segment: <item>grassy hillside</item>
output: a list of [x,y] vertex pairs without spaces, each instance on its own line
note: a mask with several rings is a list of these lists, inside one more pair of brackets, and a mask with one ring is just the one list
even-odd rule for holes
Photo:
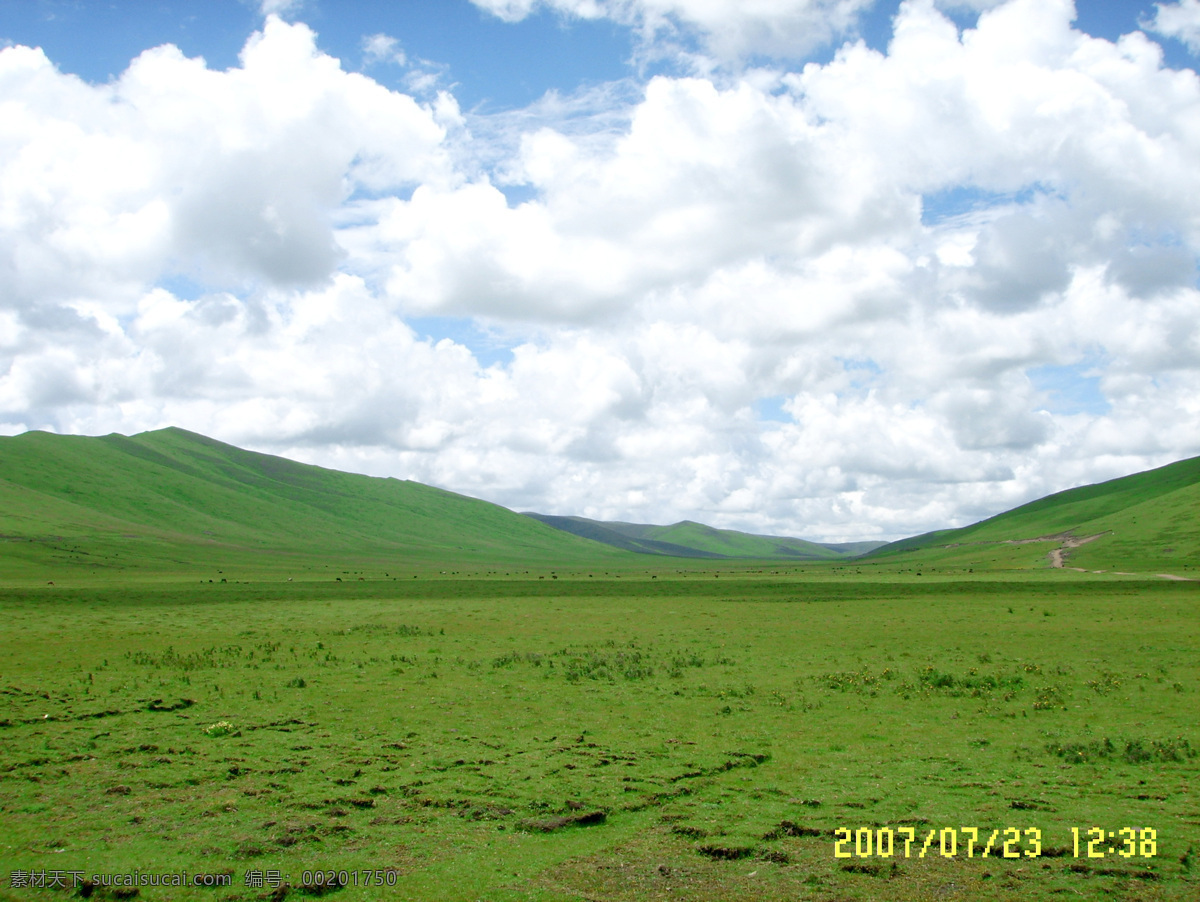
[[790,537],[756,535],[733,530],[718,529],[691,521],[685,521],[665,526],[608,521],[597,521],[579,517],[561,517],[531,513],[527,515],[564,531],[639,553],[718,559],[776,559],[802,561],[836,560],[855,556],[877,547],[877,543],[853,543],[838,545],[827,545]]
[[644,535],[645,530],[663,527],[647,527],[637,524],[596,521],[581,517],[545,515],[531,512],[525,515],[562,531],[596,541],[634,553],[708,559],[721,559],[722,555],[678,544],[655,540]]
[[669,526],[651,527],[651,536],[656,539],[684,545],[728,557],[761,558],[788,558],[800,560],[824,560],[841,558],[846,556],[816,543],[797,538],[755,535],[731,530],[718,529],[691,521],[684,521]]
[[[185,574],[218,581],[264,575],[343,578],[396,576],[398,570],[639,566],[631,552],[706,560],[752,559],[819,563],[845,561],[870,548],[869,544],[823,545],[794,538],[754,535],[685,521],[668,526],[593,521],[576,517],[524,516],[492,504],[413,482],[348,474],[241,449],[173,427],[135,436],[80,437],[35,432],[0,439],[0,583]],[[1200,457],[1119,479],[1060,492],[965,528],[935,532],[887,545],[871,553],[861,564],[961,571],[1050,567],[1053,552],[1065,566],[1095,570],[1200,575]]]
[[1106,482],[1062,491],[961,529],[937,531],[886,545],[868,556],[873,560],[896,557],[952,565],[973,562],[990,563],[994,554],[1047,559],[1050,552],[1062,547],[1065,565],[1089,569],[1183,572],[1200,570],[1200,458],[1193,458]]
[[50,572],[122,573],[197,568],[208,578],[221,571],[312,569],[346,567],[452,566],[458,563],[505,565],[616,560],[623,556],[614,549],[559,532],[499,506],[413,482],[349,474],[248,451],[175,428],[132,436],[79,437],[34,432],[0,439],[0,573],[4,577],[38,576]]

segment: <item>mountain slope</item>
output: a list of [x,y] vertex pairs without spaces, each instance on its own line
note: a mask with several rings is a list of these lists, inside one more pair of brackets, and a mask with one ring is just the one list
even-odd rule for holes
[[579,517],[565,517],[528,513],[526,515],[559,529],[637,553],[720,559],[776,559],[813,561],[841,559],[851,557],[877,547],[879,543],[852,543],[840,545],[824,545],[797,538],[757,535],[731,530],[716,529],[690,520],[666,526],[627,523],[618,521],[597,521]]
[[526,516],[568,533],[600,542],[620,549],[637,553],[712,559],[721,559],[722,555],[686,546],[644,537],[642,525],[596,521],[580,517],[545,515],[527,512]]
[[17,561],[99,569],[213,567],[220,561],[269,564],[281,555],[417,563],[434,566],[459,561],[511,563],[592,561],[620,558],[616,550],[553,530],[502,507],[413,482],[343,473],[237,448],[181,429],[171,428],[132,436],[80,437],[35,432],[0,439],[0,552],[13,568]]
[[967,559],[986,546],[1030,544],[1030,554],[1043,556],[1063,545],[1067,565],[1088,569],[1173,570],[1200,568],[1200,456],[1105,482],[1056,493],[963,528],[937,531],[885,545],[868,555],[871,560],[900,556],[913,559]]

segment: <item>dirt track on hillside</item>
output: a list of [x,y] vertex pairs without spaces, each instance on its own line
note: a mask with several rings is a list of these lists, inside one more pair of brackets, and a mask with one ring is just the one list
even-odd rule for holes
[[[1040,537],[1032,540],[1021,540],[1017,543],[1044,541],[1060,541],[1061,545],[1047,554],[1052,568],[1069,569],[1079,572],[1090,572],[1086,568],[1072,567],[1065,567],[1065,554],[1070,550],[1102,537],[1109,533],[1100,533],[1084,537],[1078,537],[1067,534]],[[1195,581],[1191,578],[1170,574],[1155,574],[1159,578],[1178,581]],[[1115,575],[1135,575],[1137,574],[1113,571]],[[1106,571],[1091,571],[1100,574]]]
[[[1042,536],[1030,539],[1016,540],[1009,540],[1004,544],[1027,544],[1039,542],[1059,542],[1059,547],[1047,553],[1052,568],[1062,569],[1065,565],[1065,552],[1100,538],[1109,533],[1103,532],[1097,534],[1081,537],[1066,533]],[[1082,568],[1065,568],[1085,572]]]

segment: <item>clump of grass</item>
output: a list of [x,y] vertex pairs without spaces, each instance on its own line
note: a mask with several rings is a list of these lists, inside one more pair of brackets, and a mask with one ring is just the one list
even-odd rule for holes
[[173,646],[169,646],[159,654],[141,650],[126,652],[124,657],[135,665],[160,669],[180,670],[185,672],[202,669],[215,669],[235,663],[241,656],[242,648],[239,644],[225,646],[212,646],[199,651],[195,651],[182,654],[176,651]]
[[[955,697],[967,696],[982,697],[997,691],[1015,692],[1023,687],[1024,679],[1020,675],[1008,676],[1000,674],[980,674],[975,667],[962,676],[942,671],[932,665],[928,665],[917,673],[915,681],[903,680],[894,684],[894,691],[906,696],[914,691],[935,692]],[[830,690],[875,696],[885,682],[894,682],[898,676],[890,667],[875,675],[865,668],[858,671],[833,672],[818,676],[816,680]]]
[[526,662],[536,667],[542,666],[543,655],[536,653],[528,653],[522,654],[514,651],[495,658],[492,662],[492,667],[497,669],[511,666],[518,663]]
[[571,682],[577,682],[583,679],[599,680],[614,682],[617,676],[621,676],[628,680],[638,680],[653,677],[654,671],[647,658],[640,651],[620,651],[610,656],[589,652],[586,656],[574,658],[567,662],[564,669],[565,678]]
[[1094,680],[1090,680],[1086,682],[1087,687],[1102,695],[1106,695],[1120,688],[1121,682],[1117,677],[1117,675],[1110,672],[1104,672],[1100,677]]
[[1034,710],[1050,710],[1058,708],[1066,709],[1063,702],[1061,689],[1053,685],[1048,685],[1038,689],[1033,706]]
[[[418,626],[402,624],[393,628],[389,624],[371,623],[352,626],[344,630],[347,635],[357,632],[372,634],[392,633],[402,637],[426,637],[438,635],[433,629],[426,629]],[[440,635],[445,635],[442,629]]]
[[701,668],[705,666],[705,659],[700,655],[694,653],[689,655],[674,655],[671,659],[669,664],[668,675],[672,678],[681,678],[685,667]]
[[[395,629],[395,633],[400,636],[404,637],[435,636],[433,629],[426,630],[416,626],[406,625],[400,625]],[[444,628],[439,633],[439,635],[444,635]]]
[[730,846],[709,844],[700,846],[695,850],[701,855],[716,860],[731,861],[754,857],[758,850],[752,846]]
[[1115,742],[1109,738],[1087,742],[1048,743],[1045,748],[1047,753],[1074,764],[1081,764],[1112,760],[1133,764],[1179,762],[1197,757],[1198,751],[1191,747],[1187,738],[1160,740],[1131,739]]
[[754,695],[756,691],[755,687],[751,684],[747,684],[741,688],[732,687],[718,691],[717,697],[722,700],[730,698],[739,699],[747,698]]
[[573,814],[541,819],[527,819],[521,822],[519,828],[529,832],[549,833],[566,828],[591,826],[605,823],[607,819],[607,812],[603,810],[596,810],[584,813]]
[[872,674],[865,668],[859,671],[850,671],[832,672],[818,676],[817,680],[825,685],[830,690],[846,692],[850,691],[862,694],[870,691],[879,684],[880,678]]

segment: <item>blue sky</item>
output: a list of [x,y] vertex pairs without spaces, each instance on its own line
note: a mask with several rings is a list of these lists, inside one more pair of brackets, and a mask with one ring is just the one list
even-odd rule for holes
[[[527,106],[549,90],[572,93],[580,87],[674,68],[665,60],[638,74],[633,63],[636,36],[628,29],[607,20],[584,20],[543,9],[517,23],[506,22],[465,0],[374,0],[308,0],[294,5],[285,15],[308,22],[319,35],[318,46],[351,69],[364,67],[363,38],[380,32],[395,37],[406,56],[445,67],[446,77],[464,108],[515,109]],[[121,74],[132,58],[148,47],[172,42],[189,56],[203,56],[212,68],[234,67],[247,37],[262,22],[258,7],[245,0],[132,0],[98,3],[75,0],[1,0],[0,35],[9,42],[42,46],[61,69],[99,83]],[[1155,3],[1136,0],[1098,0],[1077,3],[1076,27],[1092,35],[1114,40],[1153,17]],[[872,49],[886,50],[899,0],[872,3],[856,32]],[[1181,42],[1167,38],[1161,43],[1169,65],[1191,66],[1191,59]],[[960,27],[972,27],[979,13],[966,7],[946,11]],[[398,84],[397,74],[378,66],[371,74],[385,84]],[[826,62],[838,45],[835,41],[806,56]]]
[[418,479],[521,509],[647,522],[683,520],[834,541],[894,537],[969,521],[1060,489],[1200,453],[1200,294],[1197,290],[1200,4],[1042,0],[786,0],[753,6],[730,0],[561,0],[86,2],[0,0],[0,266],[0,429],[98,433],[178,425],[246,446],[349,470]]
[[[631,73],[632,37],[629,31],[609,22],[569,21],[549,11],[516,23],[507,23],[464,0],[380,2],[310,2],[286,14],[309,23],[319,36],[318,46],[353,70],[369,65],[362,48],[363,38],[382,32],[396,38],[407,57],[444,67],[447,84],[453,83],[461,104],[466,108],[511,109],[526,106],[551,89],[571,92],[581,85],[623,78]],[[242,1],[85,3],[56,0],[5,0],[0,6],[3,36],[11,42],[41,45],[62,69],[99,83],[121,74],[132,58],[148,47],[172,42],[189,56],[202,56],[214,69],[233,67],[247,38],[262,22],[257,7]],[[371,75],[385,84],[398,85],[400,72],[375,63]]]

